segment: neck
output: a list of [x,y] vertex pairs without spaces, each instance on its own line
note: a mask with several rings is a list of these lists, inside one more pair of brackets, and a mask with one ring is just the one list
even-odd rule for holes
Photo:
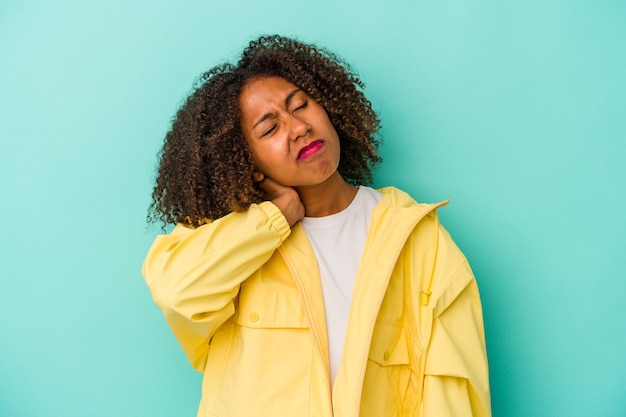
[[310,217],[322,217],[338,213],[348,207],[354,198],[357,192],[357,188],[347,183],[339,173],[335,172],[328,180],[321,184],[314,186],[297,187],[296,189],[305,208],[305,216]]

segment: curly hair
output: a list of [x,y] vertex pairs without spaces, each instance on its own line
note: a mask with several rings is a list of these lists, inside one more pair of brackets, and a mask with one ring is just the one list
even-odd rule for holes
[[224,216],[234,211],[245,211],[251,204],[263,201],[263,193],[253,180],[254,166],[251,153],[240,129],[240,112],[238,100],[243,87],[253,78],[261,76],[275,76],[282,77],[298,87],[324,107],[340,139],[340,159],[338,170],[345,180],[354,185],[372,183],[372,170],[381,160],[378,154],[380,121],[362,92],[364,85],[347,63],[327,50],[289,38],[274,35],[261,37],[250,42],[235,65],[228,63],[216,66],[200,76],[194,85],[194,89],[176,114],[159,155],[159,166],[148,218],[148,222],[181,223],[197,226]]

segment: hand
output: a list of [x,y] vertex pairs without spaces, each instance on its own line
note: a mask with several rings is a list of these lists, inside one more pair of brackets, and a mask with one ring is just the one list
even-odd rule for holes
[[291,227],[303,218],[305,213],[305,208],[297,192],[294,188],[284,186],[260,173],[256,172],[254,175],[254,179],[264,193],[266,199],[270,201],[277,206],[285,217]]

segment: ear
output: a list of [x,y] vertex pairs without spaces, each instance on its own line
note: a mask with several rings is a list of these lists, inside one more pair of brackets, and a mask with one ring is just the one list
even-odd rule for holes
[[256,170],[253,174],[253,180],[257,183],[261,182],[265,179],[265,175],[257,171]]

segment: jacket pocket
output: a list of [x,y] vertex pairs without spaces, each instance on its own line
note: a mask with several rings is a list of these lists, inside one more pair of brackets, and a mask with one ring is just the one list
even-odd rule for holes
[[361,401],[362,414],[368,416],[405,416],[413,406],[415,399],[411,392],[410,388],[414,379],[411,365],[412,361],[406,330],[400,325],[382,322],[377,322],[372,336]]
[[308,328],[308,321],[298,292],[289,288],[276,288],[272,286],[256,284],[248,285],[243,284],[241,288],[239,296],[239,305],[236,313],[234,319],[236,323],[242,326],[261,329],[264,328],[270,329],[274,328],[278,329],[283,328]]
[[[296,289],[260,284],[245,284],[241,287],[232,326],[227,354],[219,358],[212,358],[209,362],[225,364],[220,380],[205,386],[217,389],[215,396],[208,390],[203,395],[214,398],[205,405],[205,412],[220,416],[273,416],[284,415],[303,416],[309,414],[312,358],[314,345],[309,330],[308,321]],[[205,379],[215,377],[207,367]]]
[[409,354],[405,331],[402,327],[394,324],[384,323],[378,322],[375,327],[370,347],[369,359],[381,366],[406,365],[409,364]]

